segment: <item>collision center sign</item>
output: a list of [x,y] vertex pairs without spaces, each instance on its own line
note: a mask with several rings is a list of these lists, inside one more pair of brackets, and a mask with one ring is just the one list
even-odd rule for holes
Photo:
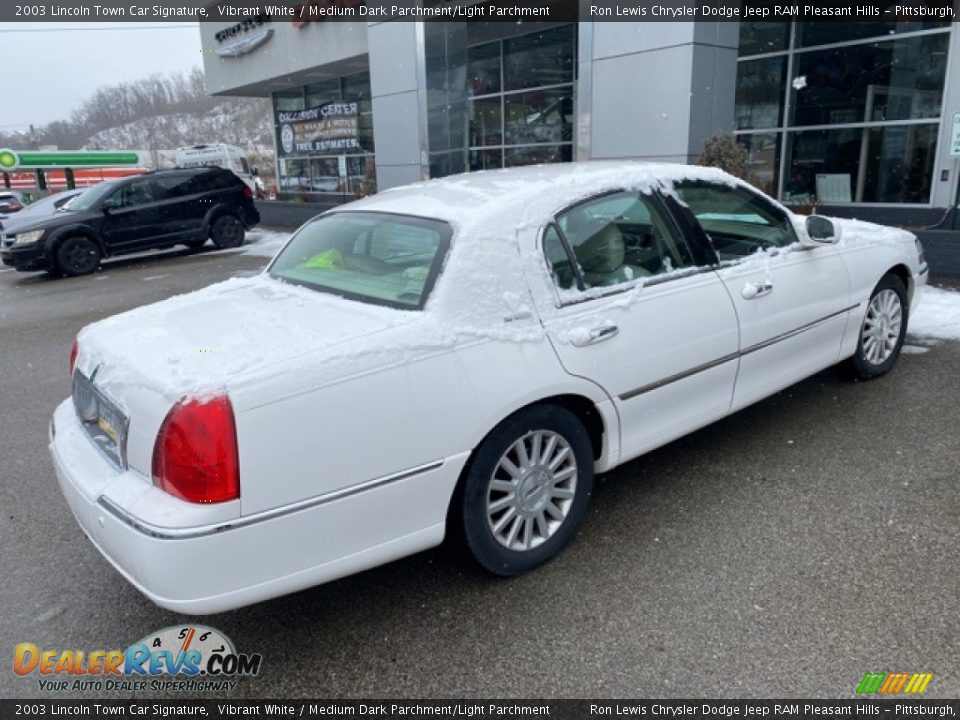
[[362,151],[358,136],[358,102],[331,102],[303,110],[277,112],[277,124],[279,135],[278,150],[281,156],[338,153],[353,151]]

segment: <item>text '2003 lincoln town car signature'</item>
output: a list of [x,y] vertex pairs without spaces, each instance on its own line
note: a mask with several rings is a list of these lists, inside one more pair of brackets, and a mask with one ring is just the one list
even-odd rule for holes
[[494,574],[515,575],[546,562],[568,542],[585,513],[594,476],[844,360],[861,379],[884,375],[899,357],[911,304],[928,271],[919,245],[911,233],[859,222],[796,215],[719,170],[668,165],[589,163],[482,172],[398,188],[329,212],[302,226],[260,276],[226,282],[103,320],[80,331],[71,359],[74,395],[57,408],[51,428],[51,450],[62,491],[83,529],[108,560],[155,603],[181,612],[206,613],[233,608],[337,578],[439,544],[448,531],[460,534],[477,562]]

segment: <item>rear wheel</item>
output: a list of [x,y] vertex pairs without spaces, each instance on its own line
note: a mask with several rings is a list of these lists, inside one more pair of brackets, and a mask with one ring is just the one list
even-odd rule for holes
[[479,447],[465,478],[460,500],[459,515],[466,546],[479,564],[491,573],[502,576],[518,575],[542,565],[562,550],[572,538],[585,513],[592,487],[593,459],[590,437],[579,419],[565,408],[542,404],[522,410],[498,426]]
[[215,220],[211,229],[211,235],[214,245],[219,248],[232,248],[240,246],[244,240],[244,228],[239,219],[232,215],[223,215]]
[[856,353],[851,360],[853,371],[858,378],[866,380],[881,376],[890,371],[898,358],[906,335],[908,314],[907,291],[902,280],[896,275],[888,274],[881,279],[871,295],[860,331]]
[[64,274],[70,276],[84,275],[92,273],[98,268],[101,258],[101,253],[96,243],[91,239],[85,236],[76,236],[65,239],[59,246],[56,253],[57,269]]

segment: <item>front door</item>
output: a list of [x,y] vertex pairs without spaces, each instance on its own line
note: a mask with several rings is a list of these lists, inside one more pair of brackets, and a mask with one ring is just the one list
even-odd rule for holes
[[736,308],[741,332],[739,351],[741,358],[732,408],[744,407],[837,362],[850,304],[849,276],[836,248],[830,244],[812,248],[800,246],[792,216],[770,201],[746,188],[692,181],[677,184],[675,189],[684,206],[677,205],[677,211],[692,214],[691,225],[708,237],[720,261],[718,272]]
[[164,232],[163,215],[157,187],[150,178],[142,177],[120,187],[108,197],[109,208],[104,211],[104,216],[100,228],[101,235],[111,253],[121,253],[149,247]]

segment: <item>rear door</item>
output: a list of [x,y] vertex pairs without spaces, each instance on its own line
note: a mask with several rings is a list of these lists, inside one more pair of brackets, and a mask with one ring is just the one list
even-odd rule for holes
[[155,180],[161,192],[160,208],[163,227],[163,234],[171,239],[182,239],[186,236],[193,237],[200,234],[203,228],[203,220],[217,200],[210,193],[215,189],[212,179],[215,171],[189,171],[155,176]]
[[838,361],[846,319],[851,309],[848,274],[836,248],[830,244],[812,248],[800,247],[791,216],[774,203],[744,187],[690,181],[676,184],[675,190],[682,203],[672,204],[676,212],[687,215],[692,231],[708,239],[721,262],[717,270],[736,308],[741,332],[739,348],[741,359],[732,408],[740,408],[798,381]]
[[696,249],[689,246],[657,195],[620,191],[581,203],[561,213],[540,235],[541,254],[556,290],[555,302],[539,311],[552,343],[565,370],[599,384],[612,398],[621,419],[621,460],[632,458],[728,413],[737,366],[738,333],[736,315],[724,285]]

